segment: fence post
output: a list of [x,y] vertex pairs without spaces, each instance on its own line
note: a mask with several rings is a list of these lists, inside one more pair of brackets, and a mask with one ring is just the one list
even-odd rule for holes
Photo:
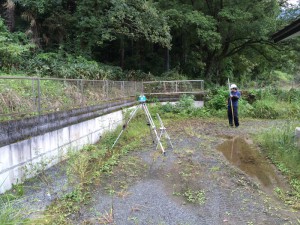
[[81,98],[81,103],[84,103],[84,98],[83,85],[83,81],[84,83],[83,79],[80,80],[80,84]]
[[106,99],[110,98],[109,97],[109,82],[110,81],[106,80]]
[[40,78],[37,78],[38,93],[38,113],[39,117],[41,114],[41,91],[40,82]]

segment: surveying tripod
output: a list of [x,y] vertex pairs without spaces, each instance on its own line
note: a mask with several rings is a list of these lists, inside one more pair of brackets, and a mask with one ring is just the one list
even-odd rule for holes
[[160,132],[159,136],[157,130],[147,106],[145,102],[140,102],[140,105],[139,105],[132,111],[128,120],[123,126],[122,130],[113,144],[112,147],[113,148],[124,131],[127,127],[129,123],[136,114],[138,110],[138,109],[142,108],[146,115],[148,123],[150,127],[150,131],[153,142],[154,143],[155,142],[153,138],[152,131],[154,132],[157,142],[156,150],[159,146],[161,148],[162,152],[164,155],[166,154],[163,146],[161,142],[161,138],[165,133],[165,137],[169,140],[169,142],[173,150],[173,144],[172,146],[171,140],[167,132],[159,115],[160,114],[157,114],[160,124]]

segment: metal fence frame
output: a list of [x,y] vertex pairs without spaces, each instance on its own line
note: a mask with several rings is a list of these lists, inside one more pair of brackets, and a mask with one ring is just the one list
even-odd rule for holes
[[[9,120],[31,116],[47,114],[48,113],[96,105],[119,100],[123,100],[133,98],[141,93],[146,94],[179,94],[188,93],[192,94],[199,93],[204,91],[204,80],[196,80],[156,81],[146,81],[142,82],[132,81],[91,80],[79,79],[48,78],[32,77],[4,76],[0,76],[0,105],[6,106],[8,101],[10,101],[10,95],[17,99],[17,103],[13,102],[13,106],[6,108],[5,113],[0,107],[0,121]],[[55,103],[59,102],[58,96],[66,99],[67,103],[63,102],[56,107]],[[155,87],[156,92],[149,92],[145,91],[149,85]],[[22,99],[18,99],[16,92],[22,92]],[[21,106],[15,107],[18,102]],[[52,95],[55,91],[57,91],[56,95]],[[168,87],[168,90],[161,87]],[[184,84],[185,89],[181,88]],[[20,82],[19,85],[15,83]]]
[[[143,82],[143,90],[144,94],[196,94],[204,92],[204,80],[176,80],[172,81],[147,81]],[[163,88],[161,89],[157,88],[154,92],[150,91],[150,92],[147,90],[146,86],[155,84],[160,84],[156,86],[162,86]],[[182,88],[182,84],[190,86],[188,87]],[[166,86],[172,87],[175,89],[169,89],[167,90]]]

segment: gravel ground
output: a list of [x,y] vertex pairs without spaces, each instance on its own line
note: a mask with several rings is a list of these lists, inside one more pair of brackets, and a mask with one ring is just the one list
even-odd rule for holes
[[[217,148],[221,144],[236,137],[246,140],[251,144],[251,135],[259,130],[265,129],[273,125],[278,126],[285,121],[252,120],[242,121],[240,128],[228,128],[226,120],[210,120],[192,119],[173,123],[167,122],[166,126],[173,143],[174,149],[167,148],[167,155],[164,157],[150,145],[151,140],[146,138],[144,148],[136,150],[121,158],[119,165],[115,167],[112,174],[103,177],[99,185],[95,185],[91,190],[91,201],[86,205],[82,206],[78,214],[69,216],[73,224],[172,224],[176,225],[183,224],[296,224],[300,221],[299,211],[294,211],[274,196],[273,189],[279,183],[273,183],[269,186],[264,186],[256,176],[248,174],[237,166],[231,164]],[[22,205],[26,207],[30,205],[31,217],[37,217],[53,199],[61,196],[71,190],[63,171],[63,167],[57,166],[47,171],[49,181],[45,182],[39,179],[26,183],[25,194]],[[282,188],[288,188],[283,177],[275,170],[276,180],[283,184]],[[256,145],[250,146],[257,151]]]

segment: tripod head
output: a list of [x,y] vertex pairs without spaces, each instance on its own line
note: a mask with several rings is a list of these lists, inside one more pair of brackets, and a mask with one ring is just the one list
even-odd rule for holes
[[141,103],[145,103],[147,99],[146,96],[142,95],[141,94],[138,98],[138,101]]

